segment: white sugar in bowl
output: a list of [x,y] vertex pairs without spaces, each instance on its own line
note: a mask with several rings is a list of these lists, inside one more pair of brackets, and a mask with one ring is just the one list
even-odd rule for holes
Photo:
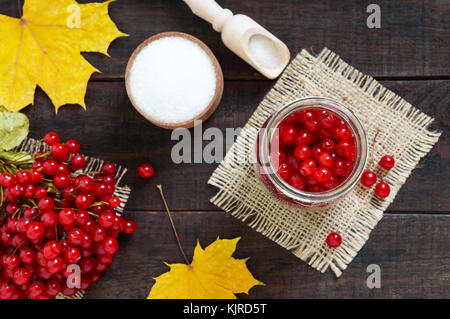
[[130,58],[126,69],[125,80],[127,93],[131,102],[138,112],[155,125],[169,129],[193,127],[196,120],[205,121],[215,110],[219,104],[222,96],[224,83],[222,70],[216,58],[211,51],[202,41],[188,34],[177,32],[164,32],[151,37],[138,46]]

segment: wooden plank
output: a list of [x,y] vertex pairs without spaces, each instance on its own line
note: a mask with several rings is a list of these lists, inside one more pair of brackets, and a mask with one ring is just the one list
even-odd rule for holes
[[[219,236],[223,238],[242,237],[234,257],[241,258],[251,257],[248,262],[248,267],[256,278],[264,282],[267,286],[257,286],[250,291],[250,298],[450,298],[450,274],[449,235],[450,216],[438,215],[388,215],[383,218],[362,250],[338,280],[331,272],[321,274],[284,249],[229,215],[221,212],[177,212],[173,214],[175,223],[188,258],[192,258],[193,250],[198,238],[203,247],[209,244]],[[128,212],[127,216],[137,222],[138,228],[137,232],[131,236],[121,237],[119,251],[111,267],[104,275],[100,283],[92,287],[86,297],[91,298],[145,298],[154,282],[152,279],[168,270],[164,262],[174,263],[183,262],[166,215],[153,212]],[[366,285],[367,266],[371,264],[378,264],[381,269],[381,289],[368,289]],[[246,298],[241,294],[238,298]]]
[[[381,8],[381,29],[369,29],[366,25],[368,3],[354,0],[337,1],[293,0],[273,0],[242,1],[233,1],[217,1],[222,5],[226,6],[234,12],[248,15],[260,23],[286,43],[294,55],[303,48],[309,48],[318,53],[325,45],[339,54],[347,61],[362,71],[374,76],[385,77],[450,76],[450,61],[448,57],[448,40],[450,36],[450,3],[446,0],[429,0],[425,2],[416,0],[391,1],[387,0],[380,0],[376,2]],[[113,43],[109,51],[112,58],[96,54],[85,54],[88,60],[104,73],[94,75],[95,78],[122,77],[129,57],[140,42],[157,33],[167,31],[179,31],[189,33],[201,39],[212,49],[224,69],[226,79],[263,79],[260,75],[226,48],[221,42],[220,37],[209,24],[194,16],[181,0],[155,0],[149,1],[127,0],[111,3],[110,15],[122,31],[128,33],[130,37],[117,40]],[[18,15],[16,1],[0,0],[1,13],[14,16]],[[84,0],[80,3],[92,2]]]
[[[123,82],[114,82],[110,83],[94,82],[89,85],[87,96],[87,112],[76,106],[65,106],[56,116],[48,99],[40,90],[37,95],[35,106],[26,108],[26,112],[31,121],[31,137],[42,138],[47,131],[58,131],[63,139],[78,138],[82,144],[82,152],[120,163],[130,168],[125,181],[132,186],[133,191],[127,207],[132,210],[159,210],[163,208],[155,187],[159,183],[164,184],[168,201],[173,210],[213,210],[217,208],[209,203],[209,198],[214,195],[216,190],[205,183],[218,164],[174,164],[171,159],[171,148],[177,141],[170,141],[171,132],[154,126],[148,122],[133,109],[126,94]],[[447,107],[449,103],[449,81],[406,81],[398,82],[384,81],[384,85],[401,95],[425,112],[437,118],[439,122],[438,128],[446,131],[428,156],[422,160],[400,192],[390,209],[398,211],[436,211],[449,212],[450,201],[447,195],[450,189],[449,166],[449,149],[450,137],[448,131],[450,119]],[[271,86],[273,82],[259,81],[228,81],[225,86],[224,96],[221,104],[213,116],[205,123],[204,128],[217,127],[224,132],[226,128],[242,127]],[[140,163],[149,161],[156,167],[156,174],[149,182],[139,178],[135,169]]]

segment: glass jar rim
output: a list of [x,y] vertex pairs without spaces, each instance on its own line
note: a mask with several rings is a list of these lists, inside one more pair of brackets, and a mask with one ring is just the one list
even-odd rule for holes
[[[316,96],[307,96],[289,102],[285,104],[272,114],[272,115],[263,127],[264,131],[261,138],[259,150],[259,157],[266,171],[267,176],[278,189],[287,196],[295,198],[301,201],[315,204],[324,202],[328,202],[340,197],[351,190],[355,186],[363,172],[367,163],[368,157],[367,138],[364,127],[358,117],[348,108],[339,102],[331,98]],[[282,179],[274,168],[271,159],[271,144],[277,128],[281,121],[291,114],[303,109],[311,109],[309,108],[327,109],[336,114],[348,123],[356,140],[357,154],[352,171],[348,177],[343,182],[333,189],[315,193],[298,190]]]

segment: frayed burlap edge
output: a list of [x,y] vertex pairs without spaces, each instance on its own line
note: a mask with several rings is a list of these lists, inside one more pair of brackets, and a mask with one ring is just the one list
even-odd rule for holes
[[[384,211],[394,199],[395,196],[421,158],[427,154],[438,140],[440,133],[427,129],[434,120],[420,111],[394,93],[384,87],[371,77],[363,74],[342,60],[333,52],[326,48],[316,57],[304,50],[292,61],[271,91],[267,94],[245,126],[223,161],[214,172],[208,183],[219,188],[218,193],[212,198],[211,202],[247,224],[286,249],[321,272],[325,272],[329,267],[339,277],[367,240],[371,231],[381,219]],[[374,171],[391,185],[391,195],[384,200],[374,196],[373,189],[367,189],[358,185],[346,198],[330,209],[318,212],[301,211],[287,207],[270,196],[259,182],[254,173],[253,164],[247,163],[236,165],[233,158],[250,158],[249,153],[253,152],[258,130],[270,115],[278,108],[295,99],[311,95],[330,97],[341,101],[354,111],[365,124],[367,132],[371,154],[368,168]],[[393,154],[396,159],[396,166],[387,173],[381,170],[376,163],[383,154]],[[326,235],[332,231],[338,231],[344,239],[343,243],[338,249],[330,249],[325,243]]]
[[[116,187],[114,195],[120,198],[121,202],[120,206],[115,209],[119,215],[123,212],[126,204],[129,198],[131,191],[130,187],[126,186],[119,186],[120,183],[127,171],[127,168],[117,165],[117,171],[115,175],[116,183]],[[34,154],[40,151],[44,151],[45,152],[50,150],[48,145],[41,141],[30,138],[26,138],[15,150],[21,152],[27,152],[31,154]],[[86,160],[86,164],[83,170],[80,171],[80,173],[92,172],[100,172],[102,166],[104,161],[98,158],[93,158],[88,156],[84,156]],[[57,295],[56,299],[82,299],[85,292],[80,290],[73,296],[67,297],[61,294]]]

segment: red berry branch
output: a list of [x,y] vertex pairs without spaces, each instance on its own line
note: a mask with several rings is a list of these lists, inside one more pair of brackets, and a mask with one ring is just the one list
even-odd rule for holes
[[113,163],[105,163],[99,172],[80,173],[86,164],[86,160],[80,153],[80,142],[71,139],[62,144],[57,133],[46,133],[44,140],[51,148],[50,152],[40,152],[34,155],[34,159],[18,157],[12,160],[0,159],[0,298],[54,298],[60,293],[66,296],[73,296],[79,289],[66,286],[66,278],[71,274],[67,270],[68,265],[77,264],[81,271],[81,290],[86,290],[99,281],[102,273],[108,268],[119,248],[117,240],[119,233],[132,234],[136,228],[134,221],[125,220],[114,212],[120,204],[120,199],[114,195],[116,167]]

